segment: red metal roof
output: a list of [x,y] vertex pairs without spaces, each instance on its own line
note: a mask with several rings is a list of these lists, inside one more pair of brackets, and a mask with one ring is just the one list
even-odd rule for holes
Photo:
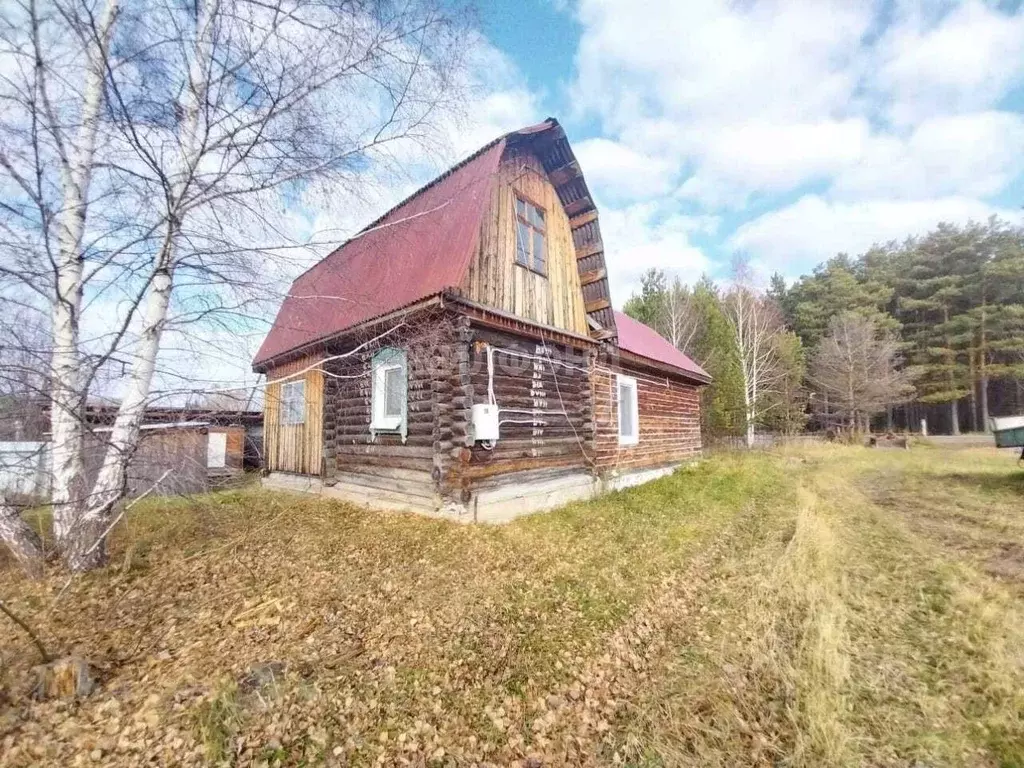
[[709,381],[710,377],[703,369],[666,339],[648,326],[619,311],[615,311],[615,318],[618,334],[618,343],[620,348],[636,355],[680,369],[684,372],[700,379]]
[[281,354],[327,337],[460,284],[478,244],[481,218],[496,176],[506,137],[501,137],[412,195],[296,279],[253,363],[256,367]]

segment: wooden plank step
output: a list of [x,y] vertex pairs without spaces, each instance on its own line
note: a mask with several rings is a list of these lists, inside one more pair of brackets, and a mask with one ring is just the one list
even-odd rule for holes
[[591,301],[585,303],[585,310],[588,314],[611,306],[611,301],[607,298],[602,298]]
[[565,211],[570,221],[577,215],[590,209],[594,208],[593,200],[588,196],[585,196],[571,202],[565,206]]
[[580,278],[581,286],[585,286],[596,282],[607,277],[607,270],[603,268],[596,269],[580,273]]

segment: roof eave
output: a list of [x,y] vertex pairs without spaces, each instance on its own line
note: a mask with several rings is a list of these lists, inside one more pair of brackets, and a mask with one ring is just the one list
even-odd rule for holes
[[276,353],[264,359],[254,360],[252,370],[257,373],[267,374],[268,369],[308,353],[316,346],[327,344],[335,340],[368,328],[431,306],[443,304],[442,296],[445,291],[439,291],[391,311],[369,318],[354,325],[325,335],[296,347]]
[[619,359],[646,366],[653,370],[672,375],[700,385],[706,385],[712,383],[713,379],[709,376],[700,374],[642,355],[619,348],[617,355]]

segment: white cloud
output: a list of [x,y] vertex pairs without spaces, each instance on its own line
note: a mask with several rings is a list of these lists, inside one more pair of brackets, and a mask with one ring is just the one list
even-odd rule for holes
[[773,2],[735,4],[726,0],[693,0],[681,4],[672,0],[654,0],[644,3],[625,3],[614,0],[582,0],[578,14],[584,29],[578,59],[580,74],[577,91],[585,106],[596,108],[612,127],[624,131],[635,117],[671,116],[697,118],[718,123],[741,120],[751,115],[782,117],[817,115],[845,104],[854,84],[846,63],[858,54],[858,39],[872,21],[870,6],[838,0],[811,3]]
[[712,197],[717,188],[748,190],[785,188],[828,171],[852,152],[846,144],[859,142],[863,128],[840,114],[853,99],[858,80],[859,38],[872,22],[870,6],[839,1],[810,3],[773,2],[737,4],[721,0],[647,2],[642,8],[613,0],[583,0],[578,15],[584,27],[578,58],[578,76],[574,90],[576,104],[600,117],[607,131],[634,148],[674,160],[678,169],[695,164],[698,173],[685,194]]
[[834,181],[833,192],[839,197],[860,199],[870,196],[918,198],[951,194],[985,197],[997,194],[1024,170],[1024,115],[1005,112],[983,112],[974,114],[936,117],[925,120],[904,139],[889,135],[873,138],[857,161],[841,172]]
[[465,108],[466,118],[450,126],[450,137],[455,159],[459,159],[502,134],[540,121],[546,116],[542,113],[540,97],[529,89],[521,72],[508,55],[495,47],[481,36],[474,41],[468,77],[472,98]]
[[976,0],[953,6],[946,14],[937,17],[915,3],[905,3],[877,45],[878,63],[870,83],[888,103],[885,111],[898,124],[912,123],[927,117],[990,107],[1024,74],[1024,15],[1005,13]]
[[671,189],[673,167],[670,162],[644,154],[621,143],[604,138],[594,138],[575,143],[574,150],[588,184],[592,191],[598,190],[606,197],[613,199],[633,199],[664,194]]
[[681,196],[703,202],[711,207],[741,207],[750,190],[763,192],[784,191],[806,182],[826,178],[856,162],[863,152],[869,138],[869,126],[863,118],[787,124],[750,122],[726,127],[710,136],[697,151],[699,170],[684,183],[680,190]]
[[807,272],[817,263],[840,252],[859,254],[876,243],[902,239],[912,233],[924,233],[942,221],[963,223],[969,220],[983,220],[994,213],[1015,222],[1021,219],[1018,212],[999,208],[974,199],[961,197],[915,200],[872,200],[861,202],[831,202],[816,195],[807,195],[791,205],[765,214],[741,226],[727,242],[732,249],[753,255],[765,270],[777,270],[791,278]]
[[601,228],[613,300],[619,308],[640,286],[641,274],[653,267],[662,269],[688,283],[692,283],[711,267],[711,262],[700,248],[690,243],[690,236],[695,233],[712,231],[717,223],[714,219],[666,213],[663,206],[653,202],[646,202],[619,208],[601,207]]
[[[1007,11],[973,0],[957,4],[909,0],[896,4],[834,0],[810,3],[770,0],[736,3],[729,0],[648,0],[640,5],[613,0],[580,0],[577,16],[583,28],[572,101],[585,114],[598,116],[607,137],[690,174],[678,194],[711,210],[742,208],[750,194],[772,195],[842,178],[837,188],[845,197],[883,193],[896,196],[991,195],[1017,173],[1012,162],[1001,173],[994,167],[1020,147],[1015,122],[988,114],[1024,77],[1024,12]],[[939,159],[956,141],[977,143],[961,147],[959,158]]]

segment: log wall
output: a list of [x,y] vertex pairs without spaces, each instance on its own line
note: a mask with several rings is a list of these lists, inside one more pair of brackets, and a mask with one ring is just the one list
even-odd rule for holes
[[323,374],[316,368],[305,372],[302,376],[305,382],[305,416],[303,424],[286,425],[281,423],[281,379],[292,375],[318,361],[323,355],[303,357],[267,371],[268,383],[265,392],[264,415],[264,447],[267,470],[317,475],[321,474],[323,435]]
[[544,359],[545,346],[539,342],[502,331],[477,327],[473,329],[469,357],[468,391],[471,403],[488,403],[487,346],[494,347],[494,395],[501,411],[500,439],[490,451],[479,442],[462,451],[459,463],[451,469],[457,476],[455,483],[470,491],[504,482],[516,482],[590,468],[592,461],[593,419],[588,371],[589,352],[548,343],[547,348],[569,365],[560,365]]
[[[692,384],[603,358],[595,368],[592,380],[596,427],[596,464],[601,473],[622,472],[684,461],[699,456],[701,449],[699,389]],[[636,445],[620,445],[618,435],[617,372],[636,378],[639,419],[639,439]]]
[[[585,336],[589,334],[572,232],[564,207],[540,160],[526,151],[508,150],[499,169],[497,183],[493,186],[489,205],[483,216],[478,251],[471,263],[460,289],[470,299],[544,325],[566,329]],[[541,275],[516,263],[516,218],[514,203],[516,192],[544,210],[545,218],[547,261],[547,276]]]
[[[464,441],[466,428],[456,401],[459,378],[458,332],[454,318],[432,316],[408,321],[409,326],[389,335],[386,339],[346,357],[325,362],[324,456],[326,483],[343,488],[353,496],[387,495],[389,500],[413,507],[433,508],[437,506],[438,486],[455,439]],[[392,346],[406,350],[409,369],[407,384],[407,432],[404,439],[401,434],[372,431],[372,357],[383,346]],[[346,345],[332,348],[329,356],[345,353],[355,347],[362,339],[350,339]]]
[[[351,338],[324,350],[323,372],[316,375],[322,395],[316,420],[307,412],[307,428],[313,424],[320,441],[315,454],[307,445],[296,454],[322,457],[322,471],[307,460],[303,469],[291,469],[295,442],[286,444],[280,426],[274,427],[279,411],[274,384],[268,389],[267,416],[268,465],[269,469],[323,476],[325,491],[356,502],[476,519],[477,501],[501,508],[501,515],[516,515],[524,499],[543,508],[559,493],[591,494],[608,479],[686,461],[701,452],[698,387],[598,352],[584,341],[572,347],[543,341],[448,310],[413,319],[382,342],[356,350],[363,338]],[[405,349],[408,362],[407,436],[372,431],[372,357],[383,345]],[[638,380],[639,443],[631,446],[618,445],[616,374],[618,370]],[[500,438],[490,450],[471,438],[471,406],[489,401],[488,348],[494,350],[493,392],[500,410]],[[309,364],[309,360],[292,363],[295,369]]]

